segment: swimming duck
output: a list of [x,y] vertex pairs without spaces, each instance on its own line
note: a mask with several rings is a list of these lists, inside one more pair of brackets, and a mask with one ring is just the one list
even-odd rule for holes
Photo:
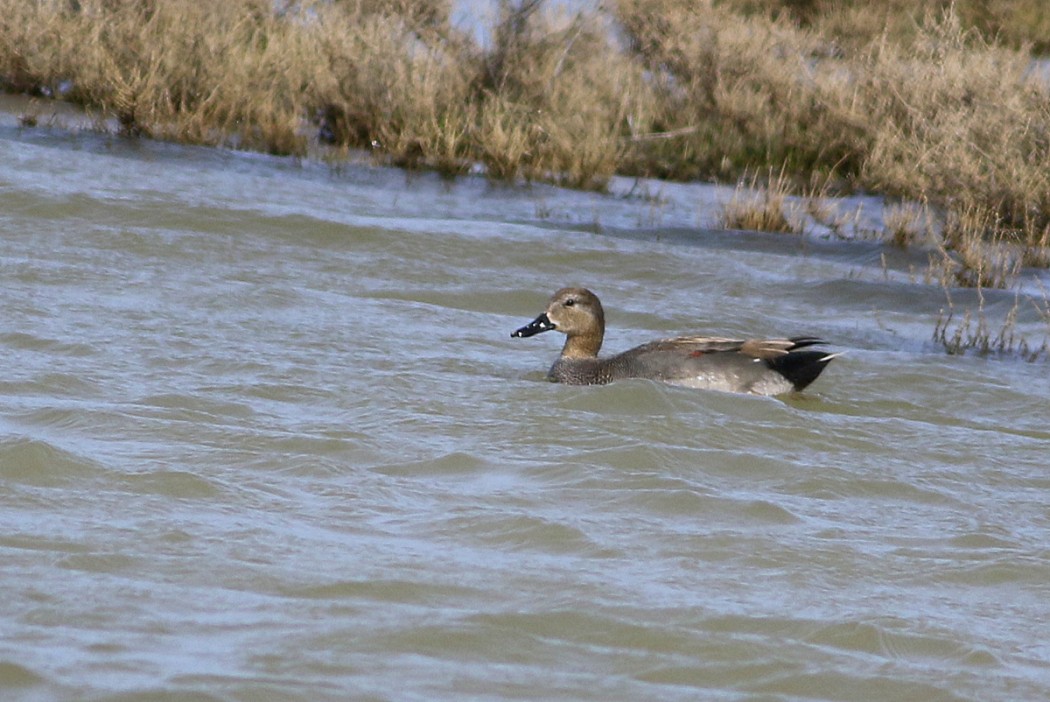
[[827,343],[814,337],[745,340],[715,337],[689,336],[658,340],[631,349],[609,358],[598,358],[605,331],[604,311],[598,297],[588,289],[580,287],[566,287],[555,292],[543,313],[530,323],[512,332],[511,337],[528,337],[551,330],[562,332],[567,337],[560,356],[550,368],[547,377],[550,381],[576,385],[603,384],[626,378],[644,378],[695,388],[768,395],[801,390],[814,381],[837,354],[803,348]]

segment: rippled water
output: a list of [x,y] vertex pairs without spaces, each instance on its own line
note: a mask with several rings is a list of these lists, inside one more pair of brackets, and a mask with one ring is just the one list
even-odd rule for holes
[[[595,196],[540,187],[512,188],[357,166],[343,168],[46,129],[20,131],[8,114],[0,119],[0,274],[2,281],[0,412],[0,688],[4,700],[916,700],[1050,699],[1050,439],[1047,365],[945,355],[929,338],[944,296],[909,273],[922,254],[886,253],[871,244],[705,230],[721,190],[650,184],[648,196]],[[569,283],[587,284],[602,296],[610,322],[609,351],[675,333],[821,334],[845,352],[803,396],[771,399],[701,392],[638,381],[597,388],[562,387],[541,381],[559,346],[553,335],[511,340],[509,332],[538,314],[551,290]],[[1012,294],[988,295],[990,311],[1009,309]]]

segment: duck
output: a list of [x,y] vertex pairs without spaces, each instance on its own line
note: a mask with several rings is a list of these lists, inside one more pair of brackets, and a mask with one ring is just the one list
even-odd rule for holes
[[812,383],[838,354],[810,348],[827,344],[824,340],[811,336],[764,339],[739,339],[703,336],[685,336],[655,340],[609,357],[599,358],[605,331],[605,314],[599,298],[585,287],[564,287],[552,295],[544,311],[531,322],[511,333],[511,338],[524,338],[550,331],[559,331],[567,336],[560,355],[546,375],[549,381],[571,385],[601,385],[628,378],[648,379],[692,388],[769,396],[801,391]]

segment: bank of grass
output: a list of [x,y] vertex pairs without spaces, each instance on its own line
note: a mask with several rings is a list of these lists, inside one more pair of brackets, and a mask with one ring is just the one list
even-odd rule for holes
[[[936,220],[923,231],[938,231],[943,279],[957,285],[1003,286],[1023,267],[1050,265],[1050,86],[1033,71],[1029,50],[1047,22],[1043,0],[995,0],[949,2],[814,0],[618,0],[610,9],[568,13],[540,0],[500,2],[487,44],[451,22],[451,0],[230,0],[220,3],[173,0],[0,0],[0,85],[8,90],[65,98],[113,121],[124,134],[300,155],[323,143],[331,154],[364,147],[384,162],[457,174],[482,163],[491,178],[541,180],[600,190],[614,173],[681,179],[751,180],[763,195],[752,204],[742,195],[722,214],[730,225],[798,229],[778,204],[819,182],[823,194],[860,188],[926,204]],[[893,225],[888,236],[900,244],[915,238]]]
[[318,140],[339,149],[364,147],[393,164],[459,173],[480,162],[494,178],[547,180],[579,188],[602,189],[621,161],[629,119],[644,121],[650,95],[639,64],[611,47],[612,33],[592,16],[555,14],[536,1],[502,6],[489,46],[484,48],[450,21],[451,2],[436,0],[347,0],[274,3],[270,0],[228,0],[222,3],[200,3],[193,0],[0,0],[0,83],[8,90],[59,96],[115,119],[121,133],[301,156]]
[[1031,48],[1039,54],[1050,53],[1050,9],[1044,0],[881,0],[875,3],[868,0],[715,0],[717,4],[747,15],[757,15],[772,19],[784,18],[811,29],[845,47],[858,47],[869,43],[883,33],[906,39],[914,38],[917,27],[927,13],[952,10],[961,20],[965,28],[1014,48]]
[[[639,142],[634,158],[640,172],[667,177],[730,177],[752,168],[784,168],[791,182],[819,176],[842,188],[860,188],[927,204],[936,213],[943,278],[957,285],[1004,287],[1026,266],[1047,264],[1046,244],[1050,237],[1050,86],[1033,72],[1030,54],[991,41],[964,24],[957,10],[917,13],[915,3],[895,2],[879,7],[880,13],[895,5],[906,6],[909,30],[893,36],[888,32],[848,42],[838,41],[846,32],[819,32],[820,21],[802,24],[770,9],[788,3],[696,2],[689,0],[621,0],[617,9],[632,51],[647,66],[661,95],[653,129],[678,136],[673,140]],[[845,4],[819,18],[825,27],[852,12],[863,17],[877,4]],[[768,199],[756,202],[753,219],[771,220]],[[899,229],[886,235],[901,244],[911,238]],[[744,5],[752,15],[737,12]]]
[[913,40],[901,44],[886,34],[845,56],[829,55],[828,39],[784,21],[757,23],[716,5],[699,12],[693,0],[620,0],[620,15],[634,51],[652,72],[661,91],[656,129],[684,134],[672,142],[645,142],[636,155],[641,168],[656,163],[656,174],[677,177],[732,177],[748,168],[784,166],[788,174],[802,176],[823,172],[837,174],[844,187],[860,187],[944,205],[985,206],[1020,233],[1039,232],[1050,222],[1050,86],[1031,75],[1029,55],[990,43],[962,27],[956,14],[927,15]]

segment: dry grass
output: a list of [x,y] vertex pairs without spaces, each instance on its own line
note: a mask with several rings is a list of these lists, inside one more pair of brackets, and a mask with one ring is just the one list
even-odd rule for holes
[[422,30],[407,17],[397,13],[372,12],[353,2],[315,8],[315,18],[299,31],[314,45],[319,63],[303,93],[307,111],[319,127],[322,140],[343,147],[367,147],[375,150],[376,155],[401,166],[434,168],[452,174],[466,169],[475,109],[471,103],[471,75],[462,70],[469,46],[447,26],[427,24]]
[[945,257],[955,263],[954,275],[956,284],[966,287],[1004,289],[1016,279],[1021,267],[1020,248],[1008,239],[1009,234],[1002,226],[998,213],[979,207],[970,206],[964,209],[951,211],[944,228],[942,249],[953,254]]
[[190,2],[151,3],[134,0],[83,0],[79,2],[5,2],[0,10],[0,60],[9,67],[3,72],[14,77],[9,83],[45,94],[57,94],[115,118],[122,133],[201,143],[218,143],[235,134],[241,147],[281,153],[302,152],[304,143],[298,132],[302,103],[289,88],[306,83],[308,76],[294,68],[311,49],[303,42],[297,42],[288,22],[278,20],[265,0],[217,4],[206,13]]
[[929,207],[913,203],[899,203],[888,206],[883,214],[884,239],[899,248],[907,248],[920,244],[938,241],[936,229],[934,222],[934,216]]
[[114,119],[121,134],[225,145],[282,154],[303,154],[316,139],[340,148],[367,147],[389,163],[458,173],[481,161],[495,178],[544,179],[579,188],[601,188],[620,164],[629,123],[644,123],[649,101],[641,67],[611,47],[611,32],[582,15],[561,16],[533,2],[505,6],[494,32],[494,46],[486,51],[449,23],[451,2],[354,0],[274,3],[269,0],[234,0],[218,4],[179,0],[156,3],[143,0],[0,0],[0,84],[10,90],[61,96]]
[[[654,129],[677,137],[672,139],[638,141],[635,169],[642,174],[680,178],[710,177],[735,178],[743,172],[783,167],[788,174],[808,181],[811,173],[826,173],[835,169],[856,170],[860,165],[849,165],[859,154],[855,143],[861,136],[822,95],[813,72],[813,57],[825,49],[820,38],[785,22],[756,21],[706,2],[690,0],[620,0],[616,13],[629,39],[631,49],[648,68],[659,97],[659,110],[654,115]],[[824,79],[846,81],[847,75],[828,71]]]
[[286,4],[277,13],[269,0],[241,0],[207,8],[187,0],[159,4],[132,0],[26,3],[9,1],[0,4],[0,45],[7,88],[62,96],[115,119],[121,133],[302,155],[309,148],[313,122],[323,140],[344,147],[367,146],[392,163],[458,172],[480,160],[493,177],[551,180],[576,187],[599,188],[622,165],[633,144],[627,134],[649,133],[654,90],[638,63],[610,46],[608,27],[591,15],[557,16],[534,2],[503,6],[490,51],[484,52],[448,25],[448,4],[356,2]]
[[772,19],[786,19],[813,30],[847,48],[857,48],[869,43],[883,33],[905,40],[915,37],[916,27],[927,13],[954,10],[965,29],[977,32],[986,40],[996,39],[1013,48],[1032,48],[1036,53],[1045,54],[1050,51],[1050,9],[1043,0],[881,0],[875,3],[868,0],[716,0],[718,4],[745,15],[756,15]]
[[546,180],[578,188],[601,189],[620,166],[627,146],[623,136],[631,124],[646,123],[653,94],[638,64],[612,47],[612,32],[602,17],[591,14],[561,15],[540,11],[543,4],[534,0],[513,6],[504,4],[495,29],[492,48],[482,59],[483,70],[479,84],[481,102],[476,151],[489,170],[499,176]]
[[[674,138],[655,142],[643,163],[660,164],[664,175],[721,177],[749,170],[782,167],[794,182],[816,173],[841,186],[860,187],[928,204],[942,214],[931,228],[960,233],[944,243],[952,266],[961,268],[955,284],[1003,286],[1020,269],[1005,252],[1013,243],[1025,250],[1024,264],[1050,262],[1046,249],[1050,224],[1050,86],[1031,75],[1029,54],[986,41],[978,32],[965,29],[956,12],[922,15],[903,36],[882,35],[844,48],[817,29],[802,28],[771,9],[784,3],[694,2],[690,0],[621,0],[618,12],[631,39],[631,48],[648,65],[666,108],[655,124]],[[744,17],[725,8],[744,4],[759,15]],[[889,235],[901,244],[913,237],[899,226]],[[865,16],[874,3],[841,8]],[[898,0],[903,9],[914,14],[915,4]],[[967,243],[976,238],[991,242],[990,247]],[[834,11],[812,16],[830,22]]]
[[803,233],[803,221],[797,208],[792,207],[789,201],[790,188],[782,171],[776,174],[771,171],[763,183],[756,174],[739,183],[730,200],[722,204],[717,222],[722,228],[769,232],[778,232],[799,234]]
[[942,345],[946,352],[953,355],[962,355],[973,352],[983,356],[994,355],[1018,357],[1029,362],[1045,359],[1050,360],[1050,300],[1044,292],[1041,300],[1029,300],[1034,311],[1045,327],[1041,343],[1032,342],[1017,330],[1018,317],[1022,309],[1022,297],[1017,295],[1012,306],[1000,323],[998,332],[993,331],[995,324],[991,321],[984,295],[979,293],[977,310],[966,309],[956,321],[956,311],[950,293],[946,290],[946,308],[941,310],[933,334],[933,340]]
[[866,112],[871,115],[870,148],[864,160],[861,181],[872,188],[913,197],[919,195],[959,213],[977,210],[987,211],[997,230],[1011,229],[1019,242],[1050,223],[1050,87],[1028,76],[1029,59],[1023,54],[987,44],[975,35],[963,32],[954,14],[929,20],[913,46],[904,48],[886,41],[873,46],[860,62],[857,74]]

